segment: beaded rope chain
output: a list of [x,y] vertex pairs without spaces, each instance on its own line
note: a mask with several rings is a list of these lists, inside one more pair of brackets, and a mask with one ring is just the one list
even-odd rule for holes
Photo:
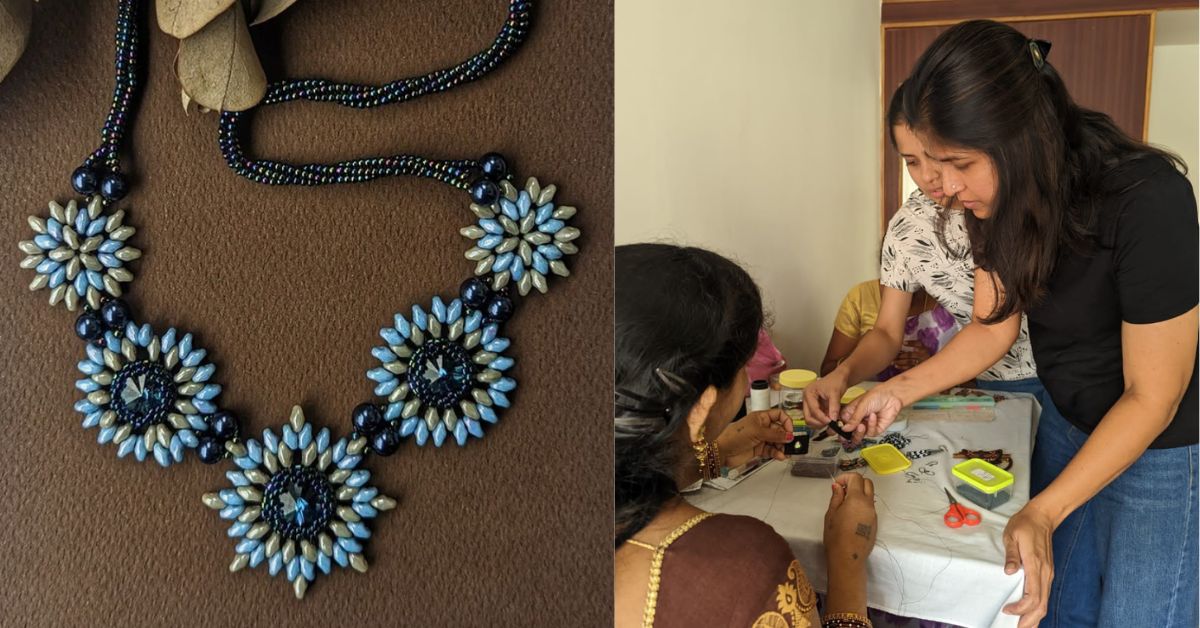
[[[284,572],[299,599],[318,572],[329,574],[334,565],[366,571],[363,543],[371,536],[365,522],[397,504],[369,485],[370,473],[362,464],[366,454],[391,455],[405,438],[440,447],[449,439],[461,446],[484,435],[484,424],[496,424],[516,386],[502,326],[514,313],[516,298],[548,291],[551,275],[569,276],[565,259],[577,253],[578,229],[567,224],[577,210],[555,204],[556,188],[531,178],[518,190],[504,158],[492,152],[477,160],[438,160],[409,155],[360,159],[329,164],[296,165],[249,158],[242,149],[243,113],[222,112],[218,143],[229,166],[240,176],[269,185],[317,185],[360,182],[387,176],[414,176],[434,179],[468,192],[473,223],[459,232],[473,241],[465,256],[475,267],[455,298],[432,297],[429,309],[413,304],[410,317],[400,312],[379,334],[385,343],[370,352],[381,365],[366,372],[377,398],[353,408],[351,435],[336,439],[327,428],[314,429],[297,406],[279,433],[267,428],[261,438],[243,437],[238,418],[217,403],[222,387],[212,381],[215,369],[191,335],[171,328],[159,334],[147,323],[137,324],[121,288],[134,278],[127,265],[143,253],[128,244],[136,229],[124,223],[125,210],[109,211],[128,191],[118,155],[138,92],[138,0],[119,0],[116,28],[116,86],[99,147],[73,172],[70,183],[83,200],[49,204],[49,216],[28,218],[35,237],[18,245],[26,256],[21,265],[36,272],[30,290],[48,289],[50,303],[83,310],[74,326],[86,345],[75,387],[86,396],[75,404],[86,428],[99,428],[98,443],[115,445],[118,457],[151,458],[164,467],[182,461],[188,449],[207,465],[229,458],[235,467],[225,473],[232,486],[203,496],[203,502],[232,523],[227,535],[237,542],[231,571],[265,565],[272,576]],[[286,80],[270,84],[262,105],[305,99],[363,109],[402,102],[477,80],[517,51],[530,29],[531,1],[511,0],[505,24],[489,48],[450,68],[377,86],[344,84],[323,80]]]

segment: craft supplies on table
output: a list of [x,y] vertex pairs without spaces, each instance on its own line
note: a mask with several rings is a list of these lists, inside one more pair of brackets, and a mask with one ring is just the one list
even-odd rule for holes
[[896,419],[896,423],[911,421],[952,421],[957,422],[976,421],[985,422],[995,419],[995,407],[998,395],[988,392],[971,389],[957,388],[951,390],[949,394],[927,396],[909,407],[902,409]]
[[990,510],[1004,504],[1012,497],[1014,479],[1014,475],[979,458],[973,458],[953,466],[952,470],[956,491],[962,496],[983,508]]
[[778,391],[777,406],[785,413],[792,424],[794,439],[784,446],[784,453],[790,457],[808,454],[811,433],[804,420],[803,398],[804,388],[817,379],[817,373],[806,369],[790,369],[771,376],[773,392]]
[[902,471],[910,467],[912,463],[902,452],[893,445],[888,443],[883,443],[865,448],[861,450],[862,459],[866,460],[871,469],[882,476]]
[[948,527],[953,528],[958,528],[964,526],[977,526],[982,520],[978,512],[974,510],[961,505],[950,493],[948,489],[944,489],[950,505],[946,513],[943,517],[944,524]]

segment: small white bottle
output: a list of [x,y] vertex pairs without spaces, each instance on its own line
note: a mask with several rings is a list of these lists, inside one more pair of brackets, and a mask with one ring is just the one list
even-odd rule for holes
[[770,396],[769,385],[766,380],[754,380],[751,385],[750,397],[747,408],[747,412],[764,411],[770,409]]

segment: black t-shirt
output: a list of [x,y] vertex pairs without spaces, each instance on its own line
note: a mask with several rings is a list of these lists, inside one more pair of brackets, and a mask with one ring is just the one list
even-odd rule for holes
[[[1142,158],[1122,167],[1111,176],[1109,189],[1114,191],[1097,203],[1093,229],[1095,235],[1095,249],[1086,254],[1062,251],[1042,302],[1027,313],[1031,343],[1039,376],[1058,409],[1067,420],[1089,434],[1124,392],[1121,334],[1121,323],[1144,324],[1166,321],[1189,311],[1198,304],[1200,234],[1195,198],[1189,181],[1162,158]],[[1194,368],[1186,393],[1171,424],[1150,445],[1156,449],[1192,445],[1198,442],[1197,372]]]

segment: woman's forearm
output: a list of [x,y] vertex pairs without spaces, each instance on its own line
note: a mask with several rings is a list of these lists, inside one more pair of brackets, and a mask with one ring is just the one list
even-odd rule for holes
[[1020,316],[1016,315],[1005,321],[992,325],[973,322],[967,325],[943,348],[927,360],[889,380],[886,384],[906,407],[926,396],[937,393],[974,378],[1001,359],[1013,344],[1019,332]]
[[894,337],[884,330],[877,327],[868,331],[861,339],[847,358],[832,371],[830,375],[843,378],[848,383],[855,383],[869,378],[884,370],[896,358],[901,346],[901,338]]
[[838,558],[828,555],[828,593],[826,597],[825,613],[857,613],[865,616],[867,612],[866,580],[867,581],[865,556],[856,559],[848,557]]

